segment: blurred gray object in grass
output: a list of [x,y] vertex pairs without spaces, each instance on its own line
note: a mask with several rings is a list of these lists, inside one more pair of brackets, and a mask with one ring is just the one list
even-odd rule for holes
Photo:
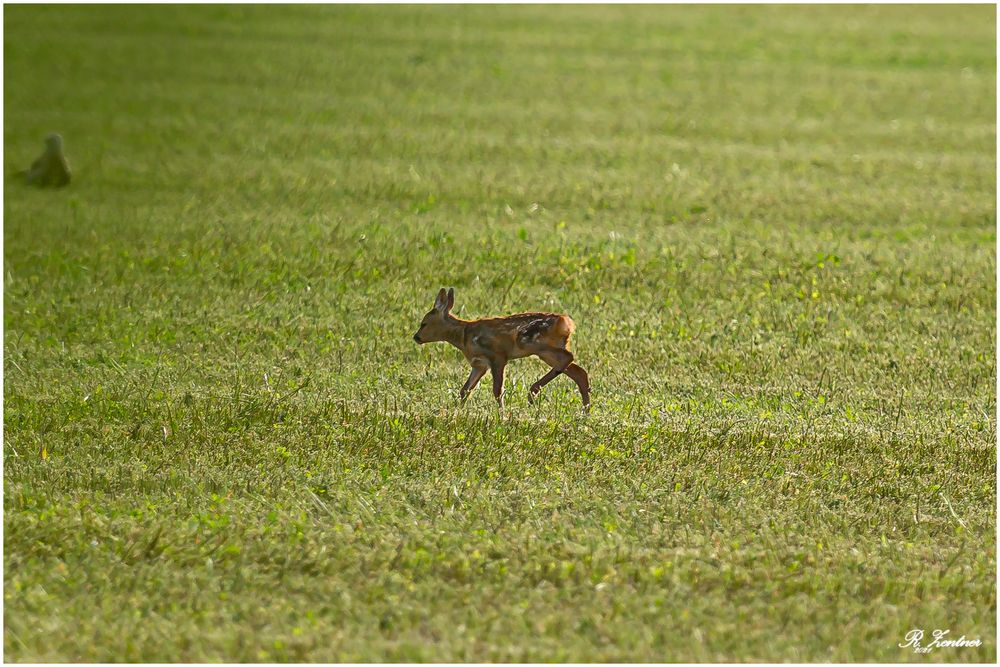
[[63,140],[60,134],[54,133],[47,136],[45,140],[45,151],[39,158],[35,160],[26,174],[26,180],[29,185],[35,185],[41,187],[61,187],[69,184],[71,177],[71,171],[63,150]]

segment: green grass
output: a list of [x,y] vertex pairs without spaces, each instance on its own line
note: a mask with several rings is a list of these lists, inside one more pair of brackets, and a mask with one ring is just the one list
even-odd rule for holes
[[[10,661],[286,660],[991,661],[996,659],[996,119],[995,7],[969,7],[45,7],[7,6],[4,39],[4,650]],[[578,325],[573,349],[593,380],[594,412],[584,418],[573,383],[559,377],[529,406],[526,387],[547,369],[534,358],[508,366],[507,411],[499,417],[486,381],[461,409],[455,399],[469,368],[452,347],[414,345],[411,335],[441,285],[457,288],[456,314],[471,317],[541,309],[570,313]],[[29,190],[12,178],[35,157],[47,132],[61,131],[77,179],[64,191]],[[920,655],[896,646],[911,628],[949,628],[984,645]]]

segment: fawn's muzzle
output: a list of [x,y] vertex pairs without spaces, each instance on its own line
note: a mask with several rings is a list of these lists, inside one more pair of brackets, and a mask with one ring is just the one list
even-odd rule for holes
[[421,339],[419,338],[419,334],[414,334],[413,339],[413,340],[419,344],[422,343]]

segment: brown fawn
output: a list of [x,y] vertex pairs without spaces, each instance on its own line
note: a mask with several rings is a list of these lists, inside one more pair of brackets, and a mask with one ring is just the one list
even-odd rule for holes
[[450,314],[454,301],[454,290],[441,288],[433,307],[423,318],[413,338],[419,344],[434,342],[447,342],[458,348],[472,365],[472,370],[460,393],[462,404],[488,370],[492,373],[494,395],[501,409],[503,404],[504,369],[509,360],[536,355],[551,366],[551,370],[529,388],[530,403],[542,388],[560,374],[564,373],[575,381],[581,394],[584,410],[588,410],[590,389],[587,371],[574,363],[574,356],[568,349],[569,339],[575,328],[573,320],[566,315],[536,312],[516,314],[504,317],[473,320],[462,320]]

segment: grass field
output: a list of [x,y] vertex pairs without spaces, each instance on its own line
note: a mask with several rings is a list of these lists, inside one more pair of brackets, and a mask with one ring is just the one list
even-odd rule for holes
[[[4,647],[6,661],[624,660],[989,661],[996,660],[996,80],[995,7],[969,7],[40,7],[4,8]],[[559,377],[529,406],[526,388],[548,368],[535,358],[508,366],[507,409],[499,416],[487,380],[461,409],[456,399],[469,367],[450,346],[416,346],[410,337],[441,286],[455,286],[460,317],[549,309],[574,317],[576,358],[592,375],[594,408],[585,418],[573,383]],[[51,131],[62,132],[76,179],[65,191],[33,190],[15,181]],[[922,654],[897,646],[913,628],[943,628],[983,644]]]

